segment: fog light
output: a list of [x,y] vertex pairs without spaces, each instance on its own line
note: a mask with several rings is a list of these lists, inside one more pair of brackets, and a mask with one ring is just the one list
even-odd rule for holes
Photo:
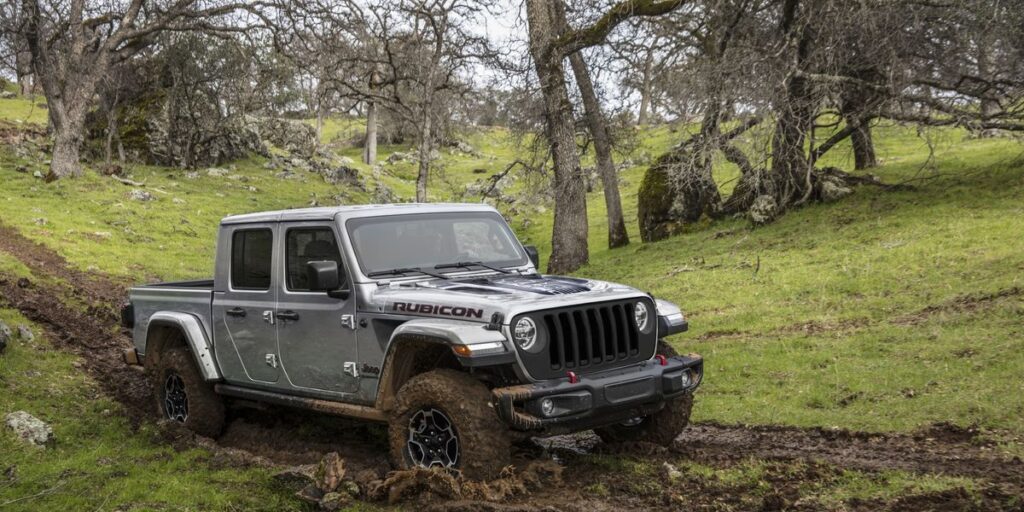
[[690,370],[687,370],[682,372],[680,379],[681,386],[685,389],[688,388],[692,385],[693,381]]
[[542,414],[547,417],[551,415],[554,411],[554,405],[553,401],[549,398],[545,398],[541,400],[540,406]]

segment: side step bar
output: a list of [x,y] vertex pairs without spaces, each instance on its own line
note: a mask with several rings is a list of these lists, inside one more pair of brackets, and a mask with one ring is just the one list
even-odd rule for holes
[[388,421],[387,415],[381,410],[371,407],[343,403],[320,399],[294,396],[267,391],[247,388],[225,384],[217,384],[214,388],[215,392],[222,395],[265,403],[314,411],[332,415],[373,421],[384,422]]

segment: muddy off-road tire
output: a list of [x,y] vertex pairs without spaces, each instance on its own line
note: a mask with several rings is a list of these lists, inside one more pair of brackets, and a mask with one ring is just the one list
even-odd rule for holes
[[413,376],[400,390],[389,421],[389,437],[392,462],[398,469],[408,469],[418,466],[446,467],[461,471],[466,478],[482,480],[495,478],[511,460],[511,439],[507,427],[499,418],[491,403],[491,394],[485,385],[468,374],[448,369],[439,369]]
[[[638,423],[628,422],[594,429],[595,433],[606,443],[616,443],[641,441],[665,446],[669,446],[682,432],[688,424],[693,404],[693,393],[688,393],[683,396],[670,401],[659,411],[649,416],[636,419]],[[674,349],[663,342],[659,342],[657,353],[668,357],[679,355]]]
[[213,387],[204,380],[196,367],[192,355],[187,349],[176,347],[165,350],[161,356],[154,375],[154,395],[156,399],[158,412],[162,418],[181,423],[187,428],[200,435],[208,437],[217,437],[223,429],[225,421],[225,410],[222,398],[214,392]]

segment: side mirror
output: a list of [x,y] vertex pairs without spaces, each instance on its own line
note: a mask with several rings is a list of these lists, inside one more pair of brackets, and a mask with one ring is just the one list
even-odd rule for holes
[[307,263],[307,274],[310,291],[332,292],[337,290],[340,286],[339,268],[337,262],[333,261],[311,261]]
[[539,252],[536,246],[530,245],[526,245],[524,248],[527,254],[529,259],[532,263],[538,270],[540,269],[539,258]]

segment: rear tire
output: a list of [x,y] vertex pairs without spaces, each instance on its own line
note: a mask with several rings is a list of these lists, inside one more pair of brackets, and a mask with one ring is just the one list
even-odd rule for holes
[[[606,443],[647,442],[665,446],[669,446],[682,432],[688,424],[693,404],[693,393],[687,393],[682,396],[668,401],[662,409],[648,416],[631,421],[594,429],[595,433]],[[660,340],[657,354],[672,357],[679,354],[671,347]]]
[[192,355],[187,349],[176,347],[165,350],[161,355],[154,381],[154,395],[156,399],[158,412],[164,419],[182,424],[187,428],[200,435],[208,437],[216,437],[222,432],[225,421],[225,410],[222,398],[214,392],[213,387],[204,380],[196,367]]
[[447,369],[439,369],[413,376],[399,391],[396,404],[389,421],[389,439],[392,462],[398,469],[410,469],[414,467],[438,467],[460,470],[467,478],[479,480],[496,478],[511,461],[511,437],[507,427],[500,419],[493,407],[491,393],[485,385],[466,373]]

